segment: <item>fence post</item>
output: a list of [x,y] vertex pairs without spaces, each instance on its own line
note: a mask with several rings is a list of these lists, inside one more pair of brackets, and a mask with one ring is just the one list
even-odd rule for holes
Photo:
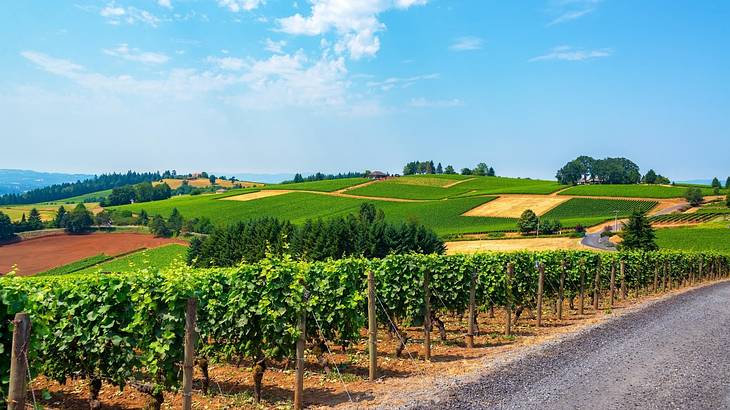
[[192,410],[192,395],[193,373],[195,353],[195,345],[197,336],[196,331],[196,320],[197,302],[195,298],[188,298],[186,308],[185,342],[184,349],[183,376],[183,410]]
[[626,265],[625,261],[622,260],[620,263],[621,281],[621,295],[622,301],[626,301],[627,297],[627,293],[626,272]]
[[538,283],[537,306],[537,327],[541,327],[542,323],[542,304],[543,300],[544,280],[544,276],[545,270],[544,263],[540,263],[538,267],[539,274]]
[[614,306],[615,296],[615,273],[616,269],[615,263],[612,262],[611,266],[610,281],[610,306],[611,310]]
[[507,266],[506,287],[507,305],[505,311],[505,316],[506,322],[505,333],[506,337],[511,335],[511,326],[512,304],[512,298],[511,285],[512,279],[514,272],[514,265],[510,262]]
[[601,264],[600,259],[597,265],[594,282],[594,291],[593,308],[597,311],[599,307],[600,287],[600,276]]
[[295,384],[294,401],[293,405],[294,409],[299,410],[303,408],[304,379],[305,365],[305,357],[304,357],[306,341],[306,308],[303,308],[300,314],[298,326],[300,333],[296,346],[296,373]]
[[584,314],[584,310],[585,288],[585,264],[581,263],[580,289],[579,302],[579,315],[583,315]]
[[24,410],[27,392],[26,388],[27,366],[27,356],[31,325],[28,313],[16,313],[13,323],[14,327],[13,333],[10,370],[10,377],[8,395],[8,410]]
[[476,313],[475,292],[476,294],[476,271],[472,273],[470,284],[469,303],[468,321],[467,346],[469,348],[473,348],[474,344]]
[[426,362],[431,360],[431,343],[430,339],[431,327],[431,311],[430,298],[431,294],[430,287],[430,272],[426,271],[425,270],[423,279],[424,293],[425,314],[424,321],[424,354]]
[[561,270],[559,286],[557,311],[558,319],[562,321],[562,314],[564,294],[564,286],[566,270],[566,263],[564,260],[561,265]]
[[376,307],[376,293],[375,286],[374,271],[370,270],[368,273],[368,323],[369,345],[369,380],[374,381],[377,377],[377,330]]

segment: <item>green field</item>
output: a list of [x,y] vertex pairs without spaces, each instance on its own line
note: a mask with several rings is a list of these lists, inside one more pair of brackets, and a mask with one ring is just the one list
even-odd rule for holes
[[[454,197],[499,194],[549,194],[564,187],[556,182],[526,179],[495,177],[475,177],[446,175],[438,177],[445,179],[453,179],[452,183],[461,180],[465,181],[447,188],[434,184],[434,175],[423,175],[389,179],[366,186],[348,191],[349,194],[373,197],[384,197],[404,199],[434,200]],[[423,179],[427,183],[419,183],[417,179]]]
[[262,189],[273,190],[304,190],[326,192],[333,192],[342,189],[361,184],[370,181],[370,179],[364,178],[344,178],[342,179],[338,179],[318,181],[286,184],[267,185]]
[[543,215],[542,218],[547,219],[556,219],[561,221],[564,226],[575,226],[579,224],[586,226],[590,226],[616,217],[621,218],[628,217],[635,210],[646,212],[657,206],[657,201],[631,200],[593,199],[587,198],[572,198]]
[[176,261],[184,261],[188,247],[177,244],[171,244],[156,248],[141,251],[117,258],[73,273],[80,274],[102,272],[111,272],[134,271],[143,269],[156,270],[168,267],[172,263]]
[[103,197],[106,197],[112,193],[112,188],[107,190],[98,191],[86,194],[58,200],[54,201],[50,201],[43,204],[63,204],[82,203],[89,199],[95,199]]
[[69,264],[57,267],[44,272],[39,273],[35,276],[41,276],[60,275],[74,273],[112,259],[110,256],[104,254],[100,254],[95,256],[90,257],[73,262]]
[[[560,195],[591,196],[620,197],[647,198],[661,199],[674,198],[680,198],[684,196],[688,187],[674,186],[650,185],[606,185],[583,185],[572,187],[560,193]],[[713,190],[710,188],[702,188],[703,195],[713,195]]]
[[730,252],[730,228],[717,224],[688,227],[657,229],[657,244],[663,249],[702,251],[709,251]]

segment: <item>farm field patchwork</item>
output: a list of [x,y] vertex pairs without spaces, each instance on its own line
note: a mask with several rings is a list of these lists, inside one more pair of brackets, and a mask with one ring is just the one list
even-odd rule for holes
[[[684,196],[688,187],[676,186],[650,185],[606,185],[585,185],[575,186],[559,193],[559,195],[588,196],[622,197],[639,198],[653,198],[657,199],[680,198]],[[712,188],[702,188],[703,195],[713,195]]]
[[657,242],[660,248],[665,249],[697,251],[708,252],[706,251],[730,252],[730,229],[726,226],[716,225],[707,226],[666,228],[656,230]]
[[528,209],[533,210],[538,216],[568,200],[569,198],[553,196],[502,196],[497,199],[472,209],[463,214],[464,216],[477,217],[477,216],[494,217],[519,218],[524,211]]

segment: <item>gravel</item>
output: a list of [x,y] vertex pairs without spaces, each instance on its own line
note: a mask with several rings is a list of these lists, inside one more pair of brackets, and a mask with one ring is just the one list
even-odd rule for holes
[[441,381],[430,390],[431,394],[416,398],[403,408],[416,409],[566,409],[581,408],[604,409],[730,409],[730,282],[723,282],[690,291],[649,305],[639,310],[622,315],[575,334],[531,350],[492,366],[478,377]]

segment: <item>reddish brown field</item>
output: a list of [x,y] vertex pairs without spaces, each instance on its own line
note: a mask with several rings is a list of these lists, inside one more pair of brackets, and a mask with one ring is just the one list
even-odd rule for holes
[[180,240],[164,238],[156,238],[151,235],[136,233],[93,233],[82,235],[72,235],[62,234],[42,237],[0,246],[0,273],[9,272],[16,265],[16,274],[26,276],[38,273],[82,259],[100,254],[114,256],[143,248],[153,248],[172,243],[186,243]]

